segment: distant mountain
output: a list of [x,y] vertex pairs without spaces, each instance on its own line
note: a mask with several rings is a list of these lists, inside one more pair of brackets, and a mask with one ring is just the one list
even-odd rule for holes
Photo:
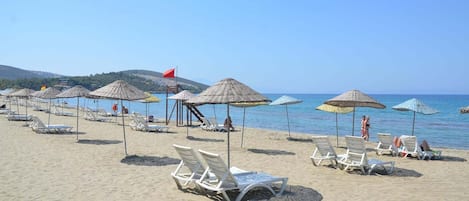
[[194,93],[199,93],[209,87],[207,85],[179,77],[174,79],[163,78],[163,73],[145,70],[129,70],[118,72],[103,73],[86,76],[63,76],[51,73],[38,71],[29,71],[14,67],[4,65],[0,65],[0,89],[7,88],[29,88],[37,90],[43,85],[61,88],[66,88],[77,85],[81,85],[90,90],[94,90],[110,83],[116,80],[123,80],[133,85],[142,90],[157,93],[166,92],[167,86],[175,86],[177,81],[180,90],[188,90]]
[[55,78],[62,77],[62,75],[55,74],[47,72],[37,71],[30,71],[10,66],[4,65],[0,65],[0,79],[14,80],[19,79],[40,78]]
[[152,71],[144,70],[129,70],[125,71],[120,72],[129,74],[149,80],[153,81],[158,87],[157,91],[164,91],[166,86],[175,86],[177,81],[177,83],[182,89],[187,89],[194,92],[199,92],[209,87],[208,85],[197,82],[183,78],[178,77],[174,79],[170,79],[164,78],[163,77],[162,73]]

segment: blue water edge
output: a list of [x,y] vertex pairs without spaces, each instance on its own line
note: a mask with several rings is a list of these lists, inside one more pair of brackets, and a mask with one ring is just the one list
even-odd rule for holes
[[[431,115],[416,114],[415,127],[415,133],[420,143],[424,138],[434,147],[454,148],[469,150],[469,114],[459,114],[459,108],[469,105],[469,95],[370,95],[376,100],[385,105],[386,109],[378,109],[361,107],[356,108],[354,134],[360,137],[360,121],[362,115],[370,116],[370,141],[377,142],[376,133],[386,132],[396,136],[411,134],[412,126],[413,112],[404,112],[393,110],[393,106],[412,98],[416,98],[422,101],[427,105],[438,110],[439,113]],[[314,109],[325,101],[336,96],[338,94],[263,94],[273,101],[283,95],[287,95],[302,100],[302,103],[285,106],[272,106],[266,105],[246,108],[230,107],[230,115],[236,128],[241,128],[244,116],[246,127],[288,131],[287,108],[291,132],[309,134],[336,135],[336,114]],[[207,118],[216,118],[218,123],[222,123],[226,117],[226,105],[203,105],[197,107]],[[149,103],[148,115],[152,115],[158,118],[164,118],[166,107],[166,94],[153,94],[161,99],[161,103]],[[95,109],[100,107],[111,113],[112,104],[119,102],[114,100],[96,100],[81,98],[80,105]],[[339,136],[352,135],[352,113],[338,115]],[[138,112],[146,115],[146,104],[135,101],[125,101],[124,105],[132,112]],[[65,99],[69,104],[76,104],[76,98]],[[174,104],[174,100],[168,100],[170,113]],[[175,120],[175,113],[171,118]],[[196,121],[195,116],[192,120]]]

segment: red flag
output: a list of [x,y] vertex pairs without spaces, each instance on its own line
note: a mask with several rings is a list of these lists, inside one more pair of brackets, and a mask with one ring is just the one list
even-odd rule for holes
[[175,78],[175,69],[173,68],[171,69],[170,69],[164,72],[163,75],[164,78]]

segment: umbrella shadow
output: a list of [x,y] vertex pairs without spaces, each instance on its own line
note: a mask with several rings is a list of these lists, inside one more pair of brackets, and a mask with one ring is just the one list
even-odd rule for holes
[[189,140],[198,141],[213,142],[224,142],[224,140],[222,139],[217,139],[205,138],[201,138],[190,136],[185,137]]
[[261,149],[248,149],[248,151],[255,153],[257,153],[269,155],[296,155],[296,153],[282,150],[277,150]]
[[124,158],[119,162],[124,163],[125,163],[129,165],[148,166],[163,166],[179,164],[181,159],[177,159],[168,157],[148,156],[129,155]]
[[390,176],[397,177],[415,177],[417,178],[422,176],[424,175],[414,170],[412,170],[401,168],[396,168],[395,166],[394,171]]
[[[263,188],[255,188],[250,191],[243,197],[242,201],[248,200],[265,201],[269,200],[270,201],[292,201],[290,200],[299,201],[319,201],[323,200],[323,196],[317,191],[311,188],[306,187],[298,185],[290,186],[289,184],[281,196],[277,197],[271,194],[271,192]],[[239,193],[239,192],[228,191],[227,193],[231,200],[235,200]],[[223,200],[223,197],[219,195],[213,195],[207,194],[213,200]],[[280,185],[274,185],[273,188],[276,192],[280,189]]]
[[[382,169],[378,169],[374,170],[373,171],[370,175],[378,175],[394,177],[415,177],[417,178],[422,176],[424,175],[414,170],[412,170],[401,168],[394,167],[394,169],[392,173],[390,174],[386,172],[386,171]],[[360,169],[356,169],[352,171],[348,171],[349,174],[363,175],[363,174]]]
[[97,139],[93,140],[85,139],[81,139],[77,141],[77,143],[84,144],[102,145],[114,144],[118,144],[123,142],[122,141],[116,140],[101,140]]
[[288,142],[289,141],[302,142],[312,142],[312,139],[308,138],[299,138],[291,137],[287,137]]

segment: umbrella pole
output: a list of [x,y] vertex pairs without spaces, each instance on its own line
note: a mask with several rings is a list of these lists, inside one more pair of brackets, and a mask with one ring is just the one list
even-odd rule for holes
[[352,136],[354,136],[354,130],[355,116],[355,108],[354,106],[353,115],[352,128]]
[[285,105],[286,110],[287,120],[288,129],[289,137],[291,136],[290,131],[289,117],[288,112],[288,107],[289,106]]
[[242,133],[241,144],[241,148],[243,147],[244,143],[244,134],[245,120],[245,113],[246,109],[244,106],[243,111],[243,120]]
[[338,146],[338,139],[339,135],[338,126],[338,113],[336,113],[336,138],[337,148]]
[[[232,167],[230,165],[230,129],[228,126],[227,133],[227,148],[228,152],[227,156],[228,160],[227,159],[228,163],[228,168]],[[231,117],[229,115],[229,104],[227,104],[227,118]]]
[[80,99],[78,95],[77,98],[77,118],[76,125],[77,123],[76,130],[76,138],[78,142],[78,131],[79,117],[79,103]]
[[[120,115],[122,116],[122,123],[123,131],[124,143],[125,153],[126,157],[128,155],[127,152],[126,139],[125,130],[124,115]],[[121,98],[121,105],[123,105],[123,101]]]
[[415,113],[416,113],[414,110],[413,114],[414,112],[413,116],[413,120],[412,129],[412,136],[414,136],[414,132],[415,122]]
[[50,125],[50,121],[51,107],[51,99],[49,99],[49,105],[48,110],[49,114],[48,115],[48,127]]

